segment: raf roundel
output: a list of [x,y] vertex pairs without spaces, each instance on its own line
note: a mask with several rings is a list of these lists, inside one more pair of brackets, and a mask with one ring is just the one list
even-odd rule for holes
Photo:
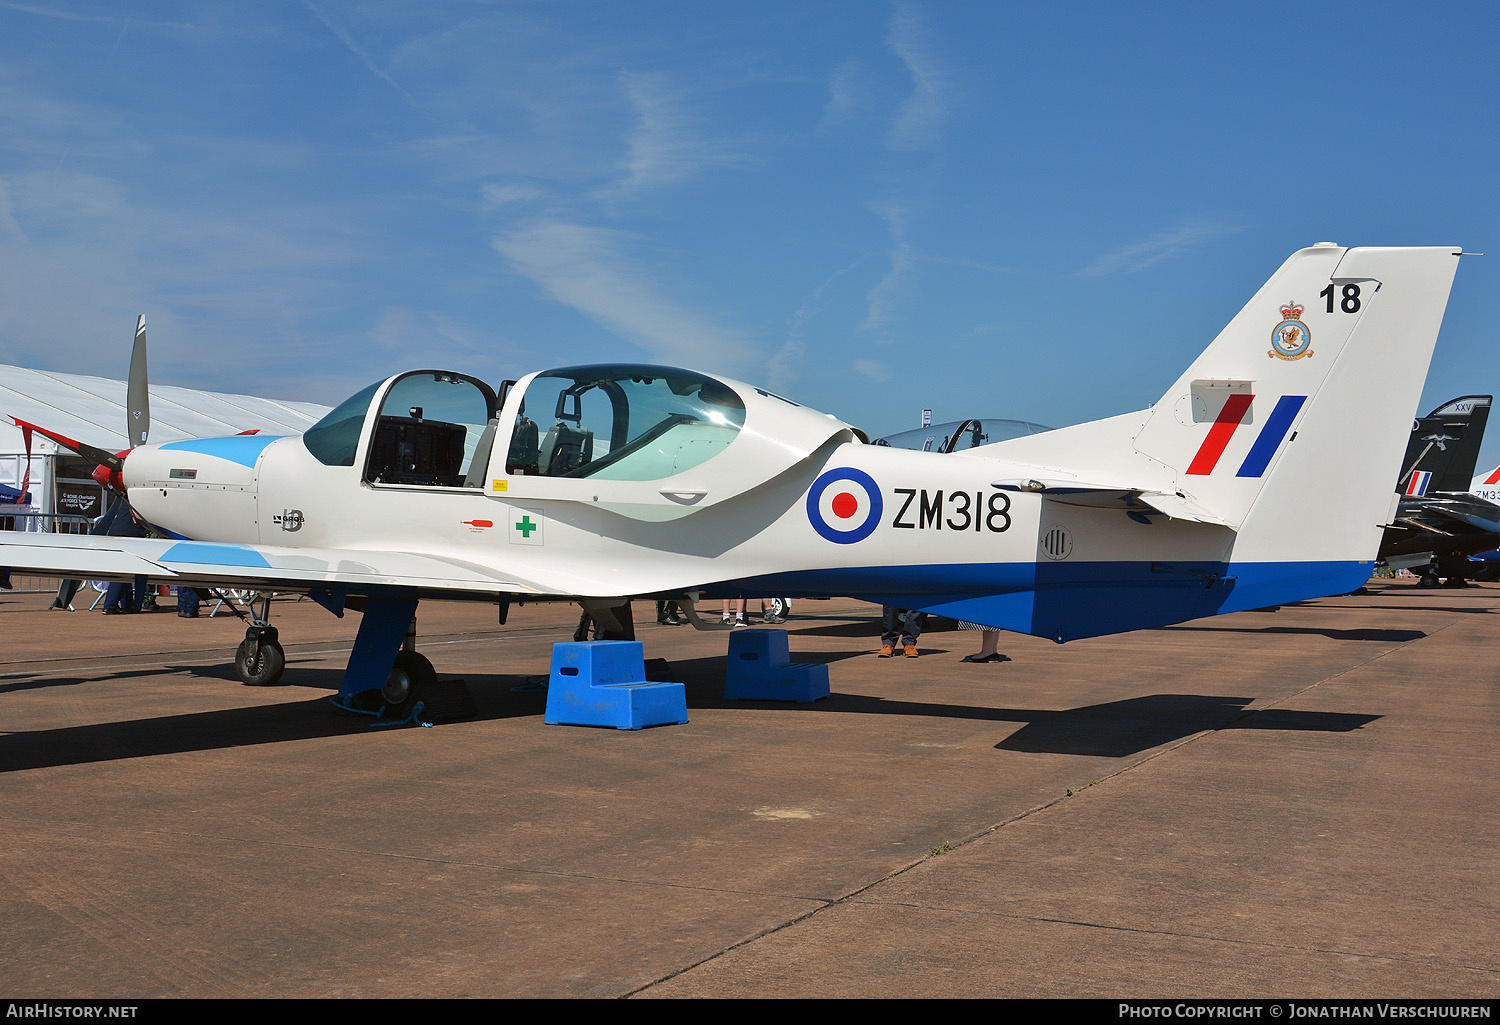
[[806,510],[810,523],[820,536],[835,543],[848,544],[860,541],[871,535],[879,524],[883,509],[883,503],[879,487],[869,474],[853,468],[837,468],[825,472],[817,478],[807,495]]

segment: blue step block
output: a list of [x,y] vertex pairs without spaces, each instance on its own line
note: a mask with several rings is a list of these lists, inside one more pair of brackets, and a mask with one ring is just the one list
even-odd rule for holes
[[642,643],[634,641],[557,642],[554,646],[544,722],[548,724],[607,726],[625,730],[688,722],[684,687],[680,683],[646,682]]
[[725,684],[725,700],[768,700],[798,702],[812,702],[830,695],[828,667],[824,664],[790,663],[787,634],[786,630],[745,629],[731,634]]

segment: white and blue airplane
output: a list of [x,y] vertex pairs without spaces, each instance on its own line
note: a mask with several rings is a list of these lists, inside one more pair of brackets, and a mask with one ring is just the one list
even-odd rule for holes
[[[405,712],[435,673],[414,647],[414,612],[423,597],[497,602],[502,622],[511,601],[568,600],[602,612],[633,597],[850,596],[1065,641],[1351,591],[1367,579],[1396,501],[1395,480],[1459,259],[1457,248],[1350,248],[1324,243],[1294,253],[1150,409],[945,454],[870,445],[855,427],[758,387],[689,370],[636,364],[579,366],[536,373],[494,388],[478,377],[424,368],[367,386],[299,437],[255,435],[140,445],[124,456],[119,480],[135,513],[167,539],[0,533],[0,564],[35,572],[307,594],[335,613],[361,608],[363,617],[337,700],[346,707]],[[264,610],[241,646],[235,665],[246,684],[275,682],[285,658]]]

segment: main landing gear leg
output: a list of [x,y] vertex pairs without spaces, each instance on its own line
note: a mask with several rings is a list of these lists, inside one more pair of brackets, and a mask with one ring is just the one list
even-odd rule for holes
[[251,603],[251,625],[247,628],[245,638],[238,647],[235,658],[236,673],[243,684],[249,686],[272,686],[279,682],[285,668],[285,652],[279,642],[278,631],[269,624],[270,592],[259,595],[257,601]]
[[378,713],[383,709],[384,718],[407,718],[427,688],[436,682],[436,674],[430,662],[415,650],[415,599],[395,598],[370,598],[367,604],[335,704],[348,710]]

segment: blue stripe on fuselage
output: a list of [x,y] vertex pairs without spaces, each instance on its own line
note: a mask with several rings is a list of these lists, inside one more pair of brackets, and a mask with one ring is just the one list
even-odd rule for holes
[[1198,563],[1190,562],[1007,563],[848,568],[763,575],[703,589],[706,595],[846,596],[907,608],[920,609],[984,625],[1063,641],[1166,625],[1192,619],[1347,592],[1365,583],[1373,569],[1371,562]]
[[162,444],[158,449],[190,452],[207,455],[253,468],[266,447],[284,436],[246,435],[225,437],[194,439]]

